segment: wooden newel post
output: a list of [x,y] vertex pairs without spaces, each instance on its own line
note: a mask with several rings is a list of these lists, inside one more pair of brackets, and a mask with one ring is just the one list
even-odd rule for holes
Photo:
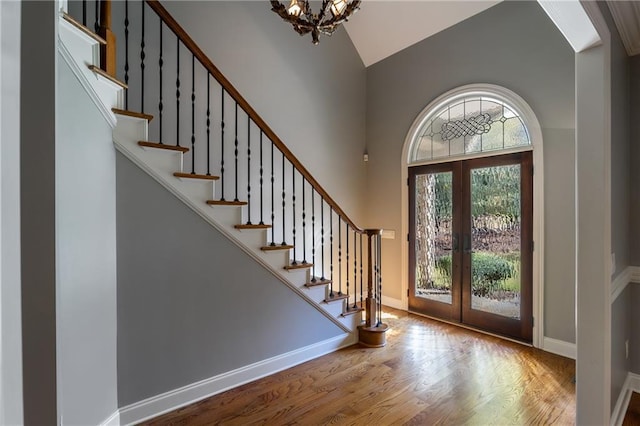
[[358,327],[360,344],[370,347],[381,347],[386,345],[386,340],[385,333],[388,329],[387,325],[382,323],[380,318],[378,318],[379,307],[374,286],[378,286],[379,275],[379,270],[373,267],[380,261],[379,252],[381,248],[378,243],[375,247],[375,259],[374,256],[374,249],[373,238],[379,239],[382,233],[382,229],[369,229],[365,231],[368,238],[368,263],[367,286],[367,297],[365,301],[366,318],[364,324]]
[[98,33],[106,42],[106,45],[101,45],[101,69],[113,77],[116,77],[116,38],[111,29],[111,0],[100,0],[100,21]]

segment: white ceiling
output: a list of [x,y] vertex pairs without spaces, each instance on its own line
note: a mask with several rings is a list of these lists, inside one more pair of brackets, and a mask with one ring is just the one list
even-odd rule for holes
[[[495,5],[503,0],[386,0],[363,0],[359,11],[350,18],[344,25],[365,66],[369,66],[399,51],[435,34]],[[622,40],[630,56],[640,54],[640,1],[608,0],[608,4]],[[546,4],[556,8],[561,6],[552,1],[540,1],[544,8]]]
[[429,0],[363,0],[359,11],[352,16],[344,25],[365,66],[371,65],[434,34],[458,23],[500,2],[500,0],[474,0],[470,1],[450,0],[433,1]]

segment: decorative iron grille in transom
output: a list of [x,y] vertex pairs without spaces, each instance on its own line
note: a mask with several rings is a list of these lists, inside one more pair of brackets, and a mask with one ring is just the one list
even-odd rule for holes
[[432,111],[428,112],[413,141],[410,154],[410,162],[428,161],[441,158],[462,156],[490,151],[515,149],[532,145],[528,129],[517,110],[505,102],[494,97],[472,94],[474,95],[458,96],[436,106]]

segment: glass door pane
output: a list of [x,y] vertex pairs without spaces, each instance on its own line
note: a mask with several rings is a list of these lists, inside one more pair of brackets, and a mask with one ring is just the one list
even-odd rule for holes
[[415,296],[449,304],[452,304],[453,268],[452,270],[453,214],[452,191],[453,175],[451,171],[422,174],[415,177],[415,266]]
[[513,319],[521,319],[521,187],[521,164],[513,164],[470,169],[471,227],[470,245],[471,251],[471,309],[478,310]]

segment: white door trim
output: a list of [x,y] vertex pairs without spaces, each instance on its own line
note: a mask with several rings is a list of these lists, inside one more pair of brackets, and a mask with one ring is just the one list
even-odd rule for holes
[[[401,184],[402,236],[408,235],[408,204],[409,198],[407,181],[408,177],[409,155],[412,142],[427,116],[426,112],[450,98],[459,94],[477,91],[483,93],[494,93],[507,100],[517,109],[524,119],[530,133],[533,152],[533,163],[535,172],[533,176],[533,239],[535,243],[535,249],[533,255],[533,314],[535,319],[533,329],[533,347],[539,347],[543,344],[544,332],[544,287],[543,283],[544,271],[544,178],[543,155],[543,141],[541,128],[535,113],[524,99],[514,92],[504,87],[490,84],[471,84],[458,87],[443,94],[432,101],[418,114],[408,132],[404,142],[401,160]],[[404,310],[408,309],[408,273],[409,245],[407,240],[403,238],[401,254],[402,300]],[[499,155],[510,151],[503,151],[494,151],[477,154],[472,157]],[[440,162],[453,161],[461,158],[443,158]]]

